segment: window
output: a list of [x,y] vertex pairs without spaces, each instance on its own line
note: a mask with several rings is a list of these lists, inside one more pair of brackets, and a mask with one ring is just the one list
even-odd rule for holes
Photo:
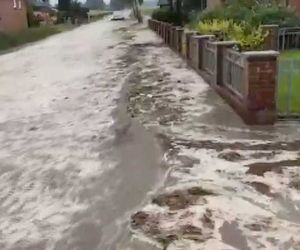
[[17,9],[22,9],[22,0],[12,0],[13,2],[13,8],[15,9],[19,8]]
[[205,10],[207,7],[207,0],[200,0],[200,10]]

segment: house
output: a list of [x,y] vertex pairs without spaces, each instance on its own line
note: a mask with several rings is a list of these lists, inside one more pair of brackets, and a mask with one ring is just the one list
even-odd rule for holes
[[287,6],[288,6],[300,13],[300,1],[298,0],[285,0]]
[[28,27],[27,16],[27,8],[26,1],[24,0],[0,0],[0,32],[6,33],[17,32],[24,29]]

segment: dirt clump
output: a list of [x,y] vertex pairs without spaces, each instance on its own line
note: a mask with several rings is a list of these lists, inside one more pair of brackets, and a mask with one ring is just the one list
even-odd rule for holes
[[238,142],[223,142],[211,140],[189,140],[182,138],[177,138],[174,142],[178,145],[184,146],[188,148],[196,148],[213,149],[217,151],[232,150],[236,150],[249,151],[253,150],[262,151],[272,151],[282,150],[293,151],[298,151],[300,147],[300,140],[293,141],[287,142],[272,142],[253,144]]
[[137,228],[141,227],[141,226],[145,225],[150,216],[150,215],[142,211],[140,211],[138,212],[133,215],[132,214],[131,221],[131,225],[134,229]]
[[206,209],[206,210],[202,218],[201,217],[202,224],[203,222],[203,227],[205,227],[213,230],[215,226],[215,223],[212,218],[212,211],[210,209]]
[[295,189],[300,190],[300,179],[298,180],[293,180],[290,184],[289,186]]
[[[161,194],[152,199],[152,203],[164,207],[169,207],[170,210],[179,210],[184,209],[192,205],[196,204],[197,200],[198,202],[200,198],[201,197],[214,194],[210,191],[206,190],[199,187],[193,187],[186,190],[180,191],[182,190],[177,190],[170,193]],[[204,197],[201,202],[205,202]]]
[[200,160],[196,158],[188,156],[182,155],[178,156],[177,157],[177,158],[180,162],[181,160],[182,165],[181,167],[187,168],[191,168],[195,165],[200,163]]
[[267,172],[276,172],[274,173],[282,174],[283,173],[282,169],[284,168],[282,167],[288,167],[299,166],[300,168],[300,160],[299,158],[295,160],[289,160],[273,162],[259,162],[247,165],[245,166],[249,168],[246,174],[251,174],[259,176],[265,176],[263,175]]
[[275,163],[263,163],[257,162],[259,163],[254,163],[246,166],[249,167],[249,168],[246,173],[246,174],[250,174],[260,176],[265,176],[263,175],[267,172],[274,172],[279,174],[283,174],[282,167]]
[[273,152],[256,152],[252,154],[250,154],[250,158],[252,159],[256,159],[265,158],[268,160],[272,159],[279,153],[275,151],[271,151]]
[[211,195],[215,194],[211,191],[207,190],[200,187],[193,187],[191,188],[190,188],[187,190],[188,194],[193,195],[200,196]]
[[259,182],[249,182],[246,184],[248,184],[254,188],[255,188],[256,191],[265,195],[272,197],[275,195],[271,193],[270,188],[269,186],[263,183]]
[[270,229],[272,225],[272,218],[261,218],[258,223],[253,223],[245,224],[244,227],[253,231],[265,231],[263,232],[270,230]]
[[175,191],[175,192],[167,194],[163,194],[159,195],[152,200],[153,203],[158,205],[161,206],[165,206],[169,207],[170,210],[177,210],[184,209],[191,205],[195,203],[196,199],[195,197],[191,195],[187,195],[185,192],[179,191]]
[[224,152],[219,154],[218,157],[219,158],[224,159],[224,160],[233,162],[243,160],[243,156],[237,152],[233,151],[229,151],[231,152]]
[[184,225],[180,230],[183,238],[196,241],[201,241],[201,242],[205,240],[205,238],[204,236],[201,228],[188,224],[186,225]]

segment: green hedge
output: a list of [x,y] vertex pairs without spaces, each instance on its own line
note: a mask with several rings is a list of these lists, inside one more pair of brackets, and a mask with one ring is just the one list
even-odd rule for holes
[[180,16],[176,13],[168,9],[158,9],[154,11],[153,11],[152,15],[152,19],[153,19],[164,22],[171,23],[175,25],[180,25],[181,23]]
[[58,27],[54,26],[45,26],[43,27],[32,28],[26,29],[24,30],[19,33],[13,34],[8,34],[0,33],[0,51],[23,45],[24,44],[29,43],[43,39],[51,35],[53,35],[61,32],[61,31]]
[[300,17],[296,13],[289,9],[283,7],[266,5],[259,5],[250,7],[241,5],[240,6],[234,5],[228,5],[223,8],[217,8],[213,10],[209,11],[205,11],[199,14],[193,22],[196,23],[200,21],[211,21],[215,19],[224,20],[232,20],[237,23],[246,22],[251,25],[256,26],[263,24],[276,24],[282,27],[287,27],[300,26]]

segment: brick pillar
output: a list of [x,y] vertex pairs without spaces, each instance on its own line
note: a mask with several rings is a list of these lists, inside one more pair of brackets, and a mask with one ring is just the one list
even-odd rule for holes
[[153,22],[154,31],[157,32],[157,21],[155,19]]
[[148,26],[151,30],[152,28],[152,19],[149,19],[148,22]]
[[158,24],[158,35],[161,36],[162,32],[162,22],[159,21]]
[[164,38],[164,31],[165,23],[163,22],[161,22],[161,31],[160,35],[163,40]]
[[202,65],[203,65],[202,61],[203,49],[203,44],[205,40],[209,40],[214,38],[216,36],[212,35],[192,35],[190,39],[190,50],[189,54],[190,54],[191,65],[196,69],[203,69]]
[[168,27],[168,23],[164,23],[164,40],[163,38],[165,44],[166,42],[167,44],[167,39]]
[[179,28],[176,28],[176,50],[177,50],[180,55],[182,51],[182,37],[184,30],[185,29],[181,27],[177,27]]
[[263,25],[261,26],[263,30],[263,31],[268,32],[268,34],[266,38],[264,43],[263,50],[273,50],[278,51],[279,49],[278,39],[279,27],[278,25]]
[[175,48],[176,42],[175,44],[176,40],[176,28],[178,27],[174,26],[171,26],[170,31],[171,34],[170,39],[170,46],[173,50]]
[[276,97],[277,79],[278,73],[277,64],[278,52],[274,51],[262,51],[258,52],[246,52],[242,53],[245,58],[246,86],[246,98],[245,102],[246,108],[245,121],[249,124],[274,124],[276,120],[277,115],[276,108]]
[[166,38],[165,42],[166,44],[170,44],[170,29],[171,25],[168,23],[166,23]]
[[211,84],[220,85],[224,84],[223,83],[223,53],[224,49],[228,48],[232,48],[233,46],[239,44],[235,41],[222,41],[220,42],[213,42],[214,46],[215,44],[216,51],[215,58],[216,66],[215,71],[213,75],[211,80]]
[[159,31],[159,21],[156,21],[156,32],[158,35]]
[[163,22],[161,22],[162,29],[161,32],[161,36],[164,41],[165,38],[165,23]]
[[189,59],[190,61],[190,39],[192,36],[197,34],[197,32],[191,31],[190,32],[186,32],[185,35],[185,41],[186,51],[186,55],[185,55],[188,61]]

